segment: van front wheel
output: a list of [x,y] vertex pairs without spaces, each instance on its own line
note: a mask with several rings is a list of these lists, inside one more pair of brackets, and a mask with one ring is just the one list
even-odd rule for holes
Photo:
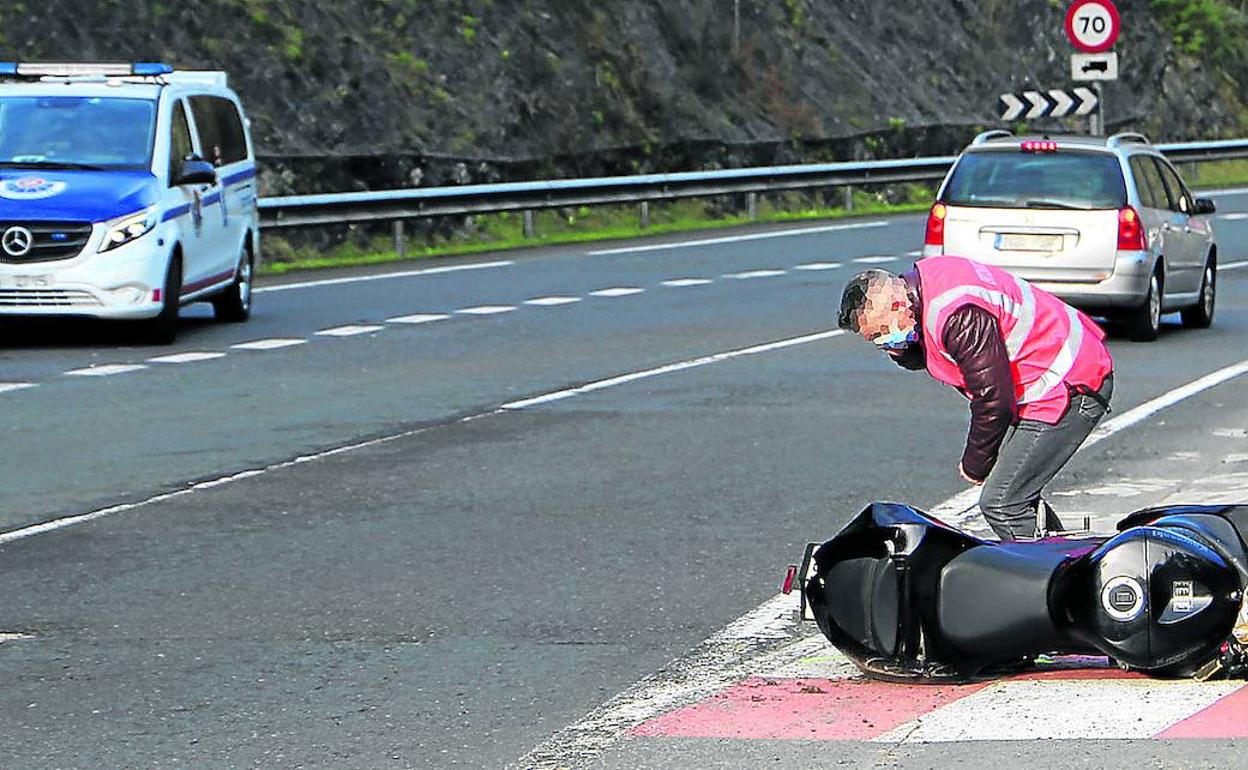
[[254,276],[254,260],[249,251],[245,250],[236,272],[235,281],[223,292],[212,300],[216,320],[228,322],[242,322],[248,320],[251,311],[252,297],[252,284]]

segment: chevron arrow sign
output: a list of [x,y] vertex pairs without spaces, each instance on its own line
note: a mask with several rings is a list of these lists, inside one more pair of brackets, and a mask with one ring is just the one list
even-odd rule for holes
[[1093,90],[1083,87],[1078,87],[1069,92],[1061,89],[1054,89],[1046,91],[1029,91],[1001,94],[1000,99],[1001,119],[1005,121],[1030,120],[1045,118],[1083,117],[1099,110],[1099,101]]

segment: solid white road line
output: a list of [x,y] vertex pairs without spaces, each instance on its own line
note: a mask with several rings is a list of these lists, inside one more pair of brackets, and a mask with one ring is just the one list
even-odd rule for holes
[[148,363],[171,364],[179,364],[218,359],[226,356],[226,354],[221,352],[187,352],[148,359]]
[[[122,504],[78,515],[70,516],[0,534],[0,546],[14,541],[84,523],[115,514],[192,494],[199,491],[227,485],[245,479],[261,476],[273,471],[388,443],[430,431],[435,426],[424,426],[379,438],[347,445],[250,470],[196,483],[179,490],[154,496],[137,502]],[[786,348],[843,334],[841,329],[811,334],[718,354],[606,380],[566,391],[557,391],[549,395],[557,400],[584,392],[590,392],[620,385],[640,379],[712,363],[732,358]],[[508,405],[463,417],[458,422],[465,423],[525,407],[525,402],[514,402]],[[540,396],[526,400],[532,405],[545,400]]]
[[744,235],[640,246],[616,248],[586,252],[587,255],[596,256],[644,252],[748,241],[859,229],[875,228],[888,226],[889,222],[879,221],[802,228]]
[[828,339],[846,333],[840,329],[825,331],[736,350],[723,352],[699,358],[601,380],[577,387],[553,392],[505,404],[500,408],[504,410],[519,410],[621,385],[630,382],[699,367],[743,356],[752,355]]
[[669,287],[677,287],[675,288],[685,287],[700,286],[712,283],[712,279],[698,278],[683,278],[679,279],[674,279],[663,281],[661,285]]
[[270,338],[232,345],[231,348],[242,350],[252,350],[265,351],[307,344],[307,339],[279,338]]
[[329,328],[313,333],[318,336],[339,337],[349,337],[372,333],[384,329],[384,326],[376,325],[345,325],[345,326]]
[[451,316],[444,314],[413,314],[387,319],[385,323],[415,325],[435,322],[448,319]]
[[1242,268],[1248,266],[1248,260],[1233,262],[1218,265],[1218,271],[1233,270]]
[[95,377],[104,377],[147,369],[147,365],[133,364],[117,364],[113,365],[105,365],[64,372],[68,376]]
[[882,264],[896,261],[896,256],[881,256],[868,256],[854,259],[853,262],[861,264]]
[[763,278],[781,276],[785,275],[788,271],[781,269],[760,269],[756,270],[745,271],[736,273],[726,274],[722,277],[733,279],[746,279]]
[[253,293],[279,292],[291,290],[402,278],[487,269],[510,266],[514,264],[510,259],[490,262],[448,266],[357,276],[257,287],[253,289]]
[[523,304],[532,306],[547,307],[562,306],[577,303],[582,301],[580,297],[562,296],[551,296],[549,297],[543,297],[526,300]]
[[13,392],[37,387],[37,385],[33,383],[0,383],[0,393]]
[[455,311],[456,313],[470,315],[491,315],[505,313],[516,310],[516,306],[490,305],[462,308]]
[[820,271],[836,269],[841,267],[841,263],[833,262],[815,262],[795,266],[794,270],[811,271]]
[[[786,638],[792,634],[799,597],[796,593],[775,596],[708,639],[691,654],[668,664],[662,671],[638,682],[577,722],[560,730],[520,760],[520,766],[534,770],[565,767],[591,759],[616,742],[625,732],[650,719],[713,694],[755,672],[750,658],[766,648],[767,639]],[[1085,443],[1085,448],[1141,421],[1170,405],[1248,372],[1248,359],[1178,387],[1103,424]],[[977,504],[979,487],[973,487],[930,509],[932,514],[955,526],[960,523],[949,514],[964,513]]]
[[[1078,451],[1081,452],[1123,430],[1146,420],[1162,410],[1248,372],[1248,359],[1235,364],[1222,368],[1191,382],[1168,391],[1122,414],[1102,422],[1085,441]],[[962,526],[979,516],[978,503],[980,487],[972,486],[933,508],[929,513],[953,526]]]
[[589,296],[611,298],[635,295],[644,292],[644,289],[635,287],[613,287],[600,290],[589,292]]

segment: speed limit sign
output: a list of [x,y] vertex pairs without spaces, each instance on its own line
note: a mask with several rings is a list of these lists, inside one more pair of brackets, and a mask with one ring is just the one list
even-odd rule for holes
[[1112,0],[1076,0],[1068,9],[1065,21],[1065,29],[1068,37],[1074,47],[1085,53],[1099,53],[1109,50],[1117,40],[1120,31],[1121,21],[1118,10]]

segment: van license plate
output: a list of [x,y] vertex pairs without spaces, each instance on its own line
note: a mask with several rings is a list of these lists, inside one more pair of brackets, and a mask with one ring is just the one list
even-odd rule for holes
[[9,276],[0,276],[0,288],[16,288],[21,289],[42,288],[46,288],[52,285],[52,280],[50,275],[11,275]]
[[1009,234],[997,234],[995,248],[999,251],[1021,251],[1050,252],[1061,251],[1063,244],[1063,239],[1061,235]]

